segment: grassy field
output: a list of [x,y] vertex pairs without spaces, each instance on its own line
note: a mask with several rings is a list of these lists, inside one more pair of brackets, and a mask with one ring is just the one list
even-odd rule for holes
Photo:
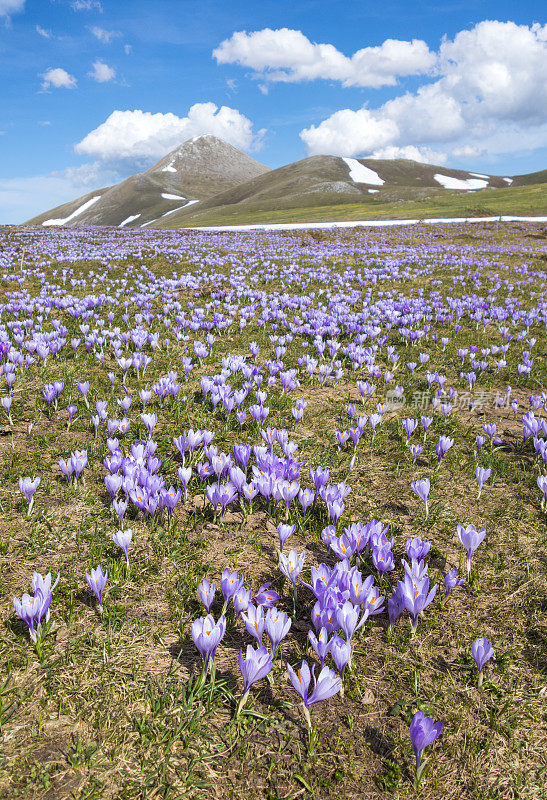
[[397,219],[423,219],[440,217],[515,216],[547,216],[547,192],[546,183],[534,185],[482,190],[475,192],[438,192],[433,196],[419,201],[413,200],[385,201],[375,198],[365,203],[343,203],[327,206],[317,206],[279,209],[280,200],[273,201],[270,208],[255,204],[227,206],[200,212],[198,206],[183,214],[168,218],[162,223],[155,223],[154,227],[164,228],[272,223]]
[[[0,233],[3,279],[0,339],[34,362],[16,367],[13,388],[8,387],[3,354],[0,396],[14,398],[0,428],[0,798],[115,800],[198,798],[277,800],[292,798],[480,800],[541,800],[547,780],[546,672],[546,516],[536,478],[547,471],[530,438],[523,439],[523,416],[534,404],[536,421],[546,419],[546,231],[534,224],[473,224],[397,230],[224,235],[182,232],[6,229]],[[311,568],[339,562],[320,535],[333,519],[320,497],[306,514],[296,498],[289,506],[262,498],[234,500],[224,515],[214,514],[196,465],[208,460],[200,448],[189,461],[193,474],[172,516],[145,513],[130,502],[123,526],[132,530],[128,565],[111,536],[120,528],[106,487],[107,421],[92,426],[97,401],[108,401],[108,420],[122,419],[124,398],[131,398],[129,431],[114,433],[126,458],[133,443],[150,439],[141,413],[158,415],[152,434],[165,486],[182,487],[178,471],[184,464],[172,440],[191,429],[211,430],[220,453],[233,454],[234,444],[262,445],[266,426],[287,431],[301,466],[300,486],[311,487],[309,468],[329,469],[329,483],[351,486],[336,533],[353,522],[383,521],[393,538],[394,569],[381,573],[368,553],[357,563],[364,576],[373,575],[387,610],[369,618],[353,638],[353,665],[343,673],[344,692],[310,707],[313,729],[308,731],[299,699],[287,676],[286,664],[319,663],[307,639],[315,597],[300,585],[294,612],[291,585],[279,571],[277,525],[286,521],[296,528],[284,549],[306,554],[301,578],[309,584]],[[203,576],[216,583],[215,620],[221,615],[220,579],[223,569],[238,570],[253,593],[270,581],[292,623],[268,678],[253,684],[244,711],[235,713],[244,688],[237,653],[253,641],[229,604],[224,637],[215,656],[216,675],[199,684],[202,660],[191,638],[191,623],[206,613],[196,593]],[[407,538],[428,539],[429,580],[439,588],[412,635],[406,611],[389,630],[387,601],[402,575]],[[520,205],[504,208],[505,190],[448,197],[426,213],[459,216],[480,205],[480,213],[546,213],[544,188],[519,189]],[[28,590],[33,570],[59,576],[40,653],[11,605]],[[443,723],[443,733],[424,753],[431,758],[419,792],[413,788],[414,764],[408,725],[418,710]],[[467,580],[444,601],[444,574],[454,566],[464,578],[466,559],[455,528],[472,524],[487,529]],[[247,384],[238,363],[253,374],[244,422],[203,392],[204,375],[235,392]],[[485,635],[496,652],[480,689],[470,645]],[[85,448],[89,462],[77,484],[68,484],[58,462]],[[336,435],[377,410],[383,415],[374,435],[369,421],[355,444],[339,445]],[[83,575],[99,564],[108,574],[101,613]],[[17,483],[24,476],[41,477],[31,515]],[[254,421],[248,408],[262,389],[270,412],[263,426]],[[162,400],[153,387],[175,369],[180,389]],[[421,424],[407,443],[401,419],[432,417],[426,438]],[[429,516],[410,486],[418,478],[430,480]],[[301,212],[301,219],[348,218],[349,208]],[[150,360],[144,371],[124,370],[122,359],[143,352]],[[298,386],[283,392],[276,361],[295,372]],[[54,380],[64,383],[58,403],[46,404],[43,387]],[[404,391],[405,406],[382,405],[396,385]],[[455,440],[440,463],[435,448],[441,435]],[[476,466],[492,469],[479,500]],[[377,384],[370,398],[362,399],[358,381]],[[292,414],[298,400],[307,402],[300,425]],[[399,205],[385,216],[418,215]],[[486,424],[495,423],[498,443],[483,432]],[[77,382],[89,381],[87,408]],[[473,391],[461,372],[477,372]],[[195,341],[206,345],[206,357],[196,356]],[[145,408],[140,394],[148,385],[152,394]],[[305,366],[306,355],[318,360],[312,373]],[[472,367],[470,347],[485,365]],[[65,343],[56,354],[50,345],[60,337]],[[409,443],[423,447],[413,461]],[[71,425],[66,408],[78,406]],[[370,377],[371,356],[380,377]],[[35,342],[47,343],[45,360]],[[487,439],[477,450],[477,434]]]

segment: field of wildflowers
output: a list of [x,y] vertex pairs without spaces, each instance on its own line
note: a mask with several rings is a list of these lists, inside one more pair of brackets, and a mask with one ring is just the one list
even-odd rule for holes
[[540,799],[547,782],[546,690],[547,460],[547,231],[532,223],[495,223],[327,232],[229,233],[7,228],[0,231],[0,515],[0,797],[15,798],[378,798]]

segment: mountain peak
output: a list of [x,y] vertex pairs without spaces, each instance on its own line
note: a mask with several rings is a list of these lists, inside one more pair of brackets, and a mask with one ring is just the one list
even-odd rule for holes
[[192,138],[182,143],[144,172],[132,176],[112,187],[85,196],[32,219],[30,224],[61,225],[90,225],[136,226],[147,225],[188,205],[201,201],[269,172],[269,168],[258,162],[215,135],[205,134]]
[[[226,188],[251,179],[269,171],[269,169],[220,138],[211,134],[204,134],[185,141],[148,169],[144,174],[152,176],[171,173],[174,181],[176,174],[183,181],[200,179],[201,183],[209,177],[215,184],[210,187],[215,192],[222,191],[218,183],[226,184]],[[212,193],[206,190],[207,195]]]

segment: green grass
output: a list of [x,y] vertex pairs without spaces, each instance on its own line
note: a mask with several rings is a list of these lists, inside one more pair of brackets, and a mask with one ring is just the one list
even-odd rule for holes
[[275,223],[399,219],[422,219],[442,217],[510,216],[547,216],[547,184],[535,185],[496,189],[486,189],[475,192],[440,192],[434,196],[420,201],[407,201],[387,202],[375,199],[366,203],[341,203],[336,205],[263,210],[259,205],[236,207],[226,206],[218,210],[205,211],[201,214],[194,212],[190,215],[155,225],[162,228]]

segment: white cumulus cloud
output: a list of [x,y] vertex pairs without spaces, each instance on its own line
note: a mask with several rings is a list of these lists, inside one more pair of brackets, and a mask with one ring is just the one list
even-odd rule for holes
[[371,153],[375,150],[386,146],[398,140],[400,136],[400,132],[396,123],[388,118],[382,118],[365,108],[355,111],[344,109],[336,112],[317,126],[313,126],[302,131],[300,135],[311,154],[323,154],[344,155],[350,157],[360,155],[364,152]]
[[25,4],[25,0],[0,0],[0,17],[4,16],[8,16],[11,14],[21,12],[23,9]]
[[92,70],[87,75],[99,83],[107,82],[115,78],[115,70],[100,60],[96,60],[93,64]]
[[301,31],[286,28],[276,29],[267,28],[249,33],[243,31],[235,32],[230,38],[223,41],[212,53],[219,64],[237,64],[251,68],[259,79],[270,82],[299,82],[320,79],[339,81],[344,86],[377,87],[397,84],[397,77],[427,73],[433,66],[436,59],[423,40],[404,41],[388,39],[378,46],[361,48],[348,58],[331,44],[313,43]]
[[237,110],[226,106],[218,107],[212,102],[195,103],[189,110],[187,116],[179,117],[172,113],[153,113],[140,110],[115,111],[100,125],[75,146],[76,152],[105,160],[115,161],[160,158],[187,139],[207,133],[218,136],[236,147],[247,150],[252,149],[258,145],[261,132],[255,135],[251,121]]
[[538,146],[547,123],[547,25],[517,25],[512,22],[483,21],[468,31],[461,31],[451,40],[445,38],[440,46],[435,70],[436,80],[421,86],[414,92],[405,92],[376,108],[344,109],[336,112],[318,124],[302,130],[300,134],[310,153],[328,153],[347,156],[370,155],[386,152],[403,152],[410,147],[419,148],[420,153],[436,158],[437,164],[446,154],[438,146],[446,147],[454,157],[472,157],[479,154],[507,153]]
[[77,84],[76,78],[68,73],[67,71],[61,68],[49,68],[41,77],[43,78],[42,89],[46,90],[52,87],[55,88],[75,88]]

